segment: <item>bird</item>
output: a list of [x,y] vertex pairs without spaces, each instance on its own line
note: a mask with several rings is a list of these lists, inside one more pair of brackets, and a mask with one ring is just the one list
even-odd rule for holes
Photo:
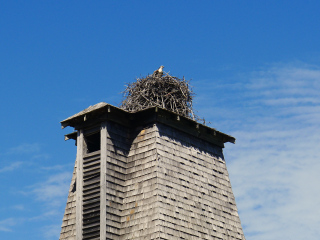
[[160,69],[158,69],[153,72],[153,76],[158,77],[162,77],[163,75],[163,70],[164,66],[162,65],[158,68]]

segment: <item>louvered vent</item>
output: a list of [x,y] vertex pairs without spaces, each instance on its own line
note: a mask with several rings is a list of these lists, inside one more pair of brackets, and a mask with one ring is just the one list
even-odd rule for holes
[[83,158],[83,240],[87,240],[100,239],[100,151],[96,151],[98,152],[91,153]]

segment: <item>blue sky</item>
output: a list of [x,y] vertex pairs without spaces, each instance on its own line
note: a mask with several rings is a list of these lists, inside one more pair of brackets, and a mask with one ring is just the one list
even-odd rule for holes
[[103,101],[116,105],[120,104],[125,83],[132,82],[136,78],[151,73],[161,65],[173,76],[189,78],[196,94],[194,105],[198,115],[211,122],[210,126],[237,138],[236,144],[227,144],[224,152],[244,231],[247,240],[297,239],[319,239],[320,213],[320,178],[319,172],[320,138],[320,32],[319,1],[104,1],[0,1],[0,97],[1,101],[0,188],[0,239],[5,240],[29,238],[35,240],[58,239],[76,153],[74,142],[64,140],[63,135],[73,131],[69,128],[61,130],[59,122],[91,105]]

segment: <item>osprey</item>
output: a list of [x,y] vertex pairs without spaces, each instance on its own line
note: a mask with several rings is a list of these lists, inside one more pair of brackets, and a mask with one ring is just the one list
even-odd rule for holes
[[153,74],[153,76],[158,77],[162,77],[163,75],[163,70],[164,66],[161,65],[159,68],[160,69],[155,70]]

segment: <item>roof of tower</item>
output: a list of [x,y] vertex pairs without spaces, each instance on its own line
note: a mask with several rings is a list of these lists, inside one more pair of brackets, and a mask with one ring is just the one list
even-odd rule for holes
[[[100,103],[93,105],[74,115],[60,122],[63,129],[68,126],[78,129],[91,125],[99,123],[106,120],[113,121],[126,126],[134,126],[156,122],[160,122],[206,140],[214,143],[223,147],[226,142],[235,143],[235,138],[231,136],[199,123],[189,118],[163,108],[157,107],[151,107],[135,112],[130,112],[116,107],[104,102],[100,102]],[[75,139],[76,137],[75,133],[66,135],[66,139]]]

